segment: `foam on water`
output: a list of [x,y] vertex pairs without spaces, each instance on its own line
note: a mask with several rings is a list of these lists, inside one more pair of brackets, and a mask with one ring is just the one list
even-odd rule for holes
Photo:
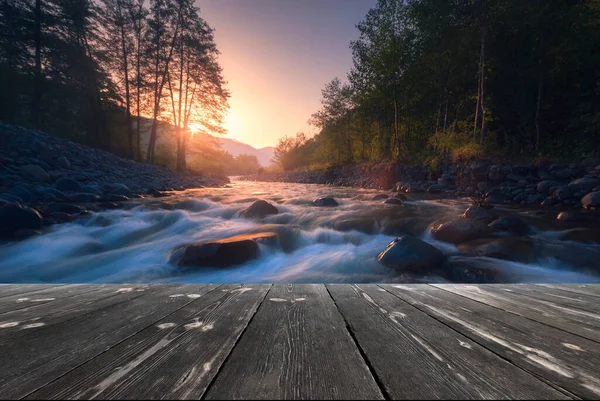
[[[95,214],[89,219],[52,227],[47,233],[23,241],[0,245],[0,282],[25,283],[49,282],[74,283],[105,283],[174,282],[197,283],[284,282],[372,282],[425,281],[444,282],[442,278],[433,273],[426,276],[400,274],[379,264],[375,258],[395,236],[384,234],[387,221],[422,219],[421,238],[435,246],[451,258],[460,254],[454,245],[435,240],[426,228],[433,220],[457,218],[464,210],[468,201],[410,200],[400,207],[386,205],[370,199],[381,191],[295,184],[235,183],[232,188],[207,189],[188,191],[177,198],[162,201],[150,200],[130,209],[110,210]],[[184,274],[168,262],[172,249],[180,245],[260,231],[264,225],[267,232],[275,227],[294,230],[287,254],[283,249],[260,244],[260,258],[239,266],[226,269],[200,269]],[[517,282],[599,282],[598,278],[577,271],[554,260],[546,260],[531,264],[493,260]],[[250,205],[256,198],[264,198],[276,206],[281,213],[260,220],[239,218],[239,212]],[[355,230],[339,231],[332,228],[340,219],[376,219],[374,234],[366,234]],[[320,208],[308,206],[312,199],[330,195],[337,198],[341,206],[334,208]],[[542,231],[535,235],[553,237],[553,231]],[[270,191],[264,191],[265,184],[270,186]]]

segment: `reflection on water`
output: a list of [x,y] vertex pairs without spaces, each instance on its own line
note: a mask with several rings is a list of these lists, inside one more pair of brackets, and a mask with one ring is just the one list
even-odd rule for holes
[[[227,188],[190,190],[168,198],[144,200],[131,207],[98,213],[87,219],[54,227],[46,234],[23,241],[0,246],[0,282],[58,282],[69,283],[92,282],[114,283],[129,282],[239,283],[248,282],[447,282],[600,282],[600,277],[590,273],[596,266],[589,266],[589,260],[600,253],[599,245],[557,240],[562,232],[573,227],[574,223],[558,222],[534,210],[500,209],[499,213],[518,214],[527,220],[534,231],[530,240],[552,251],[536,252],[536,259],[525,263],[472,254],[451,244],[433,240],[427,229],[432,223],[457,218],[470,204],[469,200],[408,200],[401,206],[391,206],[371,199],[382,191],[297,184],[274,183],[235,182]],[[243,265],[225,269],[198,269],[184,274],[168,262],[172,249],[180,245],[259,231],[274,231],[280,236],[280,247],[273,248],[261,245],[260,258]],[[441,270],[424,274],[395,271],[379,264],[375,258],[395,236],[406,234],[418,236],[437,247],[450,258]],[[265,199],[277,206],[279,214],[256,220],[238,218],[238,213],[257,199]],[[341,205],[336,208],[319,208],[310,206],[311,200],[323,196],[334,196]],[[597,225],[597,221],[577,224]],[[496,234],[496,240],[507,234]]]

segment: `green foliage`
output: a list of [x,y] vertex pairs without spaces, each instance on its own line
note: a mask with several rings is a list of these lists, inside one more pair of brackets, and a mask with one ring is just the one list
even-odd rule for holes
[[[303,168],[310,164],[329,165],[355,162],[393,160],[436,163],[445,157],[464,158],[495,156],[519,158],[544,156],[571,158],[599,155],[600,149],[600,114],[597,107],[600,102],[600,28],[600,4],[599,0],[558,1],[480,0],[378,0],[376,5],[357,26],[360,37],[350,45],[353,55],[353,66],[348,75],[348,84],[335,77],[322,91],[322,107],[309,121],[321,130],[312,140],[298,149],[288,147],[287,153],[302,153],[303,147],[311,147],[311,158],[288,164],[284,168]],[[479,107],[476,127],[475,118],[481,76],[484,89],[481,103],[485,110]]]

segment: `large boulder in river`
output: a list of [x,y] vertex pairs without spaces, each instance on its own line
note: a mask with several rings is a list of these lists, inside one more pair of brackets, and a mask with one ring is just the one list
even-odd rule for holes
[[43,220],[39,212],[29,207],[16,203],[9,203],[0,207],[0,237],[9,237],[19,230],[29,229],[32,230],[41,229]]
[[258,242],[273,245],[277,243],[277,234],[270,232],[263,232],[261,233],[240,235],[232,237],[183,246],[174,249],[169,262],[178,266],[221,267],[227,267],[241,264],[254,259],[258,256],[259,251]]
[[24,179],[31,181],[42,182],[46,182],[50,181],[50,177],[46,171],[41,167],[37,165],[27,165],[20,168],[19,172]]
[[518,235],[524,235],[529,233],[530,229],[528,224],[522,219],[518,217],[514,216],[502,216],[497,219],[488,225],[489,227],[500,231],[506,231],[514,233]]
[[470,219],[460,219],[434,225],[431,229],[434,238],[443,241],[458,244],[487,235],[492,231],[484,222]]
[[324,198],[319,198],[314,200],[311,204],[312,206],[325,207],[335,207],[339,205],[339,203],[332,197],[322,197]]
[[278,209],[274,206],[267,202],[263,200],[257,200],[249,207],[241,212],[240,213],[240,217],[247,218],[262,218],[268,215],[278,214]]
[[465,211],[462,217],[468,219],[490,222],[497,218],[497,214],[493,210],[492,208],[478,206],[472,205]]
[[385,250],[378,255],[377,260],[386,266],[401,270],[408,269],[421,269],[434,268],[440,265],[445,259],[445,255],[435,247],[415,237],[409,236],[401,236],[388,244]]
[[479,239],[462,243],[457,248],[463,253],[470,256],[482,256],[525,263],[533,263],[536,259],[536,253],[535,244],[530,238],[501,237],[503,238],[495,238]]
[[600,207],[600,191],[596,191],[598,192],[593,192],[586,195],[582,198],[581,202],[584,208],[589,209],[599,209]]

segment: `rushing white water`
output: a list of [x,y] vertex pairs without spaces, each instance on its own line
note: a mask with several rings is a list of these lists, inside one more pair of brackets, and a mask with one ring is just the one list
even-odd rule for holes
[[[22,241],[0,245],[0,283],[74,283],[95,282],[102,283],[167,282],[202,283],[283,282],[441,282],[452,279],[437,273],[422,274],[397,272],[379,264],[375,258],[395,236],[405,233],[418,236],[442,250],[464,272],[463,266],[482,266],[502,273],[503,280],[515,282],[600,282],[599,277],[550,258],[527,264],[482,257],[465,257],[454,245],[434,240],[426,230],[433,221],[454,219],[465,211],[469,201],[408,200],[403,206],[388,206],[371,198],[382,191],[297,184],[250,182],[235,182],[226,188],[202,189],[179,193],[169,198],[144,200],[124,209],[105,211],[75,222],[54,226],[45,234]],[[184,272],[168,263],[173,248],[185,244],[259,231],[275,231],[287,240],[277,248],[260,245],[260,258],[239,266],[221,269],[201,268]],[[239,218],[237,214],[258,199],[264,199],[276,205],[280,213],[260,220]],[[334,196],[341,205],[335,208],[310,207],[310,201],[321,196]],[[560,228],[536,231],[537,236],[551,238]],[[469,275],[455,276],[453,281],[470,281]],[[584,245],[564,242],[575,249]],[[586,249],[597,248],[586,244]]]

